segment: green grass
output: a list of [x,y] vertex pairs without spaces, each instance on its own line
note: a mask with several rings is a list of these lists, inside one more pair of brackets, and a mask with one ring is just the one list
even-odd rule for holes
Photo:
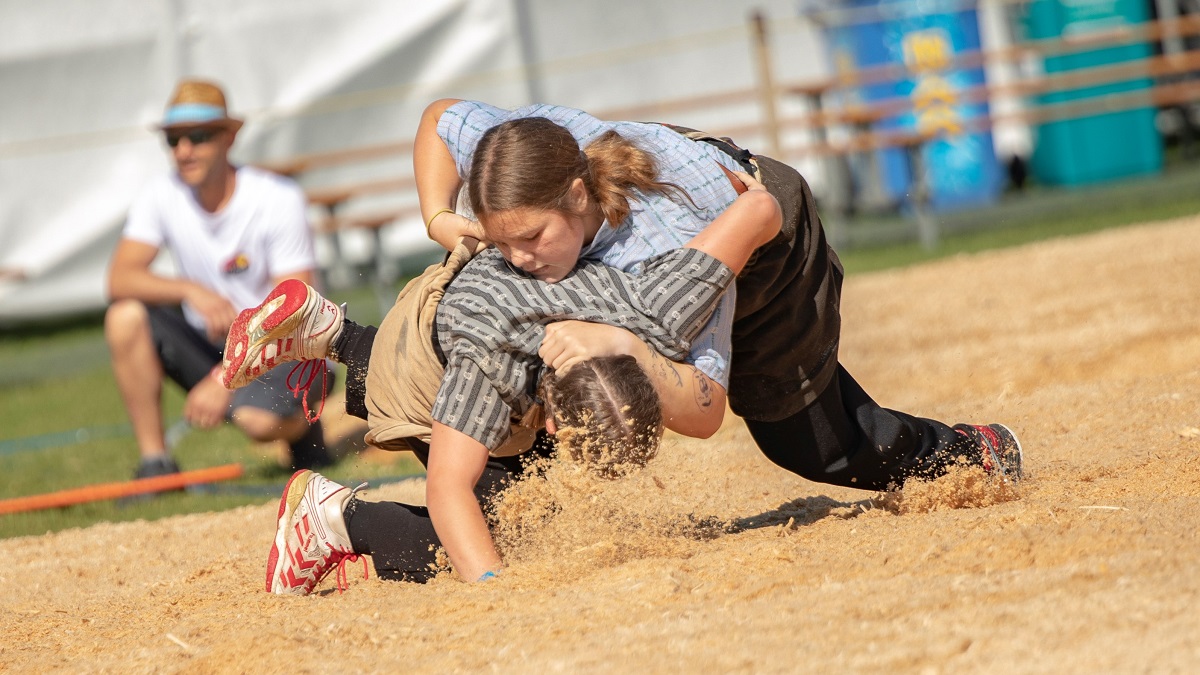
[[[29,327],[0,334],[0,420],[0,500],[129,479],[138,465],[137,450],[113,379],[99,316],[62,323]],[[39,534],[101,522],[158,518],[183,513],[214,511],[275,500],[291,472],[280,466],[270,447],[253,443],[230,425],[214,430],[187,430],[173,451],[183,469],[194,469],[241,462],[245,475],[233,481],[130,503],[97,502],[59,509],[0,515],[0,538]],[[410,453],[398,453],[382,462],[376,454],[370,462],[357,452],[350,452],[338,464],[323,472],[346,483],[370,479],[373,484],[423,472],[421,466]],[[369,290],[334,295],[338,301],[348,301],[368,316],[351,315],[362,321],[378,323],[377,302]],[[185,393],[169,382],[164,391],[164,411],[168,425],[180,420]],[[344,381],[344,373],[339,373],[337,391]]]
[[[99,318],[92,316],[0,332],[0,486],[0,499],[37,494],[129,478],[136,467],[137,453],[112,376]],[[946,256],[1084,233],[1110,227],[1200,213],[1200,167],[1181,167],[1156,178],[1070,191],[1033,190],[1023,195],[1009,196],[993,208],[937,217],[943,234],[937,247],[929,249],[910,243],[867,247],[861,240],[910,237],[914,222],[896,218],[855,224],[854,236],[839,244],[839,253],[849,274],[914,264]],[[132,503],[100,502],[59,509],[0,516],[0,538],[44,533],[101,522],[159,518],[175,514],[212,511],[274,501],[288,474],[273,458],[230,426],[209,431],[193,430],[185,435],[173,451],[183,466],[192,469],[239,462],[245,467],[244,477],[203,490],[175,493]],[[346,483],[371,478],[373,482],[421,472],[421,466],[407,453],[398,453],[390,464],[367,461],[359,454],[351,454],[326,473]],[[365,288],[332,295],[337,302],[349,301],[351,319],[376,325],[383,314],[380,299],[395,295],[395,288],[376,292]],[[184,397],[178,388],[168,384],[164,403],[168,424],[179,419]]]

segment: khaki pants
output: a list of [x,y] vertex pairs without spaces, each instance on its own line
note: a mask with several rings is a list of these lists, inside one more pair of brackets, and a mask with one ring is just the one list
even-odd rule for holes
[[[368,431],[365,439],[368,444],[388,450],[413,450],[407,439],[415,438],[428,445],[432,428],[431,412],[445,372],[434,346],[436,310],[449,284],[473,256],[475,240],[469,239],[458,245],[444,263],[433,265],[402,289],[395,304],[384,319],[374,339],[366,381],[365,403],[367,410]],[[508,457],[526,452],[535,441],[536,429],[514,424],[509,440],[489,453],[495,457]]]

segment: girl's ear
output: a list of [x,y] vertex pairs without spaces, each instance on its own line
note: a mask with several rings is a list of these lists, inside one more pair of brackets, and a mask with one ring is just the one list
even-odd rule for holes
[[557,431],[557,426],[554,419],[552,415],[547,415],[545,423],[546,431],[551,435],[555,435]]
[[572,212],[577,213],[582,213],[586,212],[589,202],[588,192],[582,178],[576,178],[572,182],[568,192],[568,199]]

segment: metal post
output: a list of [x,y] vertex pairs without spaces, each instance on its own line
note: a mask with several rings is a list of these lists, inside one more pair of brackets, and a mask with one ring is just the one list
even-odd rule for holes
[[1178,8],[1175,0],[1156,0],[1155,4],[1159,20],[1167,27],[1162,36],[1162,44],[1164,53],[1168,55],[1180,54],[1185,48],[1177,27],[1172,23],[1179,18]]
[[537,61],[537,51],[535,43],[531,13],[528,6],[528,0],[514,0],[513,4],[515,20],[519,37],[519,43],[522,65],[529,99],[529,103],[544,103],[544,99],[541,85],[541,74]]
[[402,266],[398,259],[385,255],[382,233],[383,224],[379,224],[372,228],[373,242],[375,254],[375,265],[373,289],[380,312],[380,316],[385,316],[395,303],[395,294],[394,284],[401,274]]
[[161,26],[163,69],[172,84],[180,78],[191,74],[190,53],[190,44],[192,37],[192,30],[183,0],[171,0],[163,4],[163,10]]
[[338,290],[349,288],[354,284],[354,273],[342,254],[339,233],[336,223],[336,216],[337,208],[332,204],[327,206],[328,222],[335,226],[323,233],[333,254],[333,258],[325,274],[326,288]]
[[913,211],[917,222],[919,242],[924,249],[933,250],[938,246],[940,238],[939,227],[929,208],[930,195],[922,153],[923,142],[909,142],[905,146],[911,172],[912,198]]

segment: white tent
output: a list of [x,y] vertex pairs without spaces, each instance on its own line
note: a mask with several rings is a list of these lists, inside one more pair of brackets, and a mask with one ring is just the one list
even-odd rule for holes
[[[131,199],[150,176],[170,169],[164,146],[152,129],[176,80],[184,75],[213,78],[225,86],[233,113],[248,120],[234,149],[238,162],[272,162],[307,153],[411,139],[420,110],[432,99],[443,96],[471,97],[513,107],[539,98],[599,112],[649,102],[755,86],[757,73],[747,29],[748,5],[711,0],[648,2],[556,2],[552,0],[426,0],[416,2],[293,0],[0,0],[0,325],[103,308],[105,268]],[[770,18],[792,21],[790,30],[774,39],[772,61],[780,78],[812,79],[824,71],[821,49],[789,0],[756,4]],[[756,101],[724,108],[721,119],[672,119],[692,126],[758,122]],[[383,176],[410,170],[408,158],[396,157],[364,170]]]

